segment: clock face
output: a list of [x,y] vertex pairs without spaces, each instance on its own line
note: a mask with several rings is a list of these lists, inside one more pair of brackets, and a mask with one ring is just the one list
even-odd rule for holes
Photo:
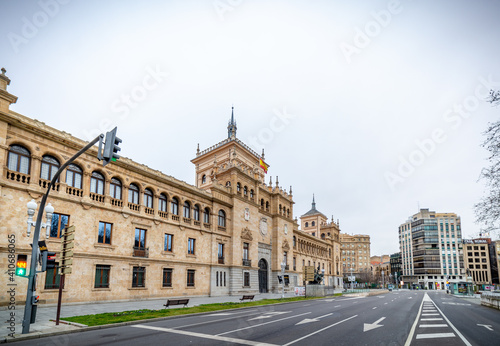
[[267,233],[267,220],[266,218],[262,218],[260,222],[260,230],[263,236],[264,234],[264,237]]

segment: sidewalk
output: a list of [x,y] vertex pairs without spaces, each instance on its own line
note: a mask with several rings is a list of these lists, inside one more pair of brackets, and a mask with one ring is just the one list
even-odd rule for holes
[[[15,338],[8,336],[13,332],[9,329],[12,310],[8,310],[3,306],[0,311],[0,320],[3,321],[0,331],[0,343],[10,340],[20,340],[27,336],[40,335],[63,331],[80,329],[82,327],[61,323],[56,327],[55,322],[51,321],[56,319],[56,311],[57,307],[55,305],[47,306],[40,305],[37,310],[36,323],[30,325],[30,334],[22,334],[22,324],[24,312],[24,305],[16,306],[15,315]],[[96,314],[108,312],[119,312],[131,310],[147,309],[156,310],[163,309],[166,302],[167,298],[120,302],[110,302],[86,304],[63,304],[61,308],[61,318],[81,315]],[[206,304],[229,302],[239,302],[240,296],[219,296],[215,297],[182,297],[189,298],[189,307]],[[280,298],[282,294],[274,293],[266,293],[262,294],[256,294],[254,300]],[[287,292],[284,296],[288,298],[294,296],[294,292]]]

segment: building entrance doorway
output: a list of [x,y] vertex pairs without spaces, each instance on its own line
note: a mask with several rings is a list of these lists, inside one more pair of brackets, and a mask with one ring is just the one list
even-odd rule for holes
[[266,260],[262,259],[259,262],[259,270],[258,274],[259,284],[259,292],[262,293],[267,293],[268,291],[268,266]]

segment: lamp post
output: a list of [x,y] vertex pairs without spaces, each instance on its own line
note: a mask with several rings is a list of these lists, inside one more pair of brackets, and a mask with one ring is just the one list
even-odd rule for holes
[[283,299],[285,298],[284,287],[285,286],[284,277],[285,270],[286,264],[284,259],[283,262],[281,264],[281,268],[282,284],[282,293],[281,298]]
[[384,280],[384,272],[382,269],[381,273],[382,279],[382,289],[383,289],[385,285]]
[[[28,210],[27,215],[28,213],[27,228],[27,236],[30,237],[31,231],[31,226],[36,226],[36,222],[32,220],[38,205],[33,198],[27,205]],[[42,228],[46,228],[46,239],[48,239],[50,235],[50,230],[52,218],[54,211],[54,207],[50,203],[45,207],[46,219],[45,223],[41,222],[40,227]]]

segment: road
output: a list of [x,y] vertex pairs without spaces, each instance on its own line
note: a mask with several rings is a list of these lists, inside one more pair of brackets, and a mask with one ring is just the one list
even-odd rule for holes
[[165,320],[56,336],[27,341],[17,342],[16,345],[145,345],[286,345],[481,345],[496,345],[500,339],[500,311],[471,303],[466,300],[448,295],[441,291],[394,291],[382,295],[367,297],[338,297],[243,309],[225,311],[201,315],[188,315]]

